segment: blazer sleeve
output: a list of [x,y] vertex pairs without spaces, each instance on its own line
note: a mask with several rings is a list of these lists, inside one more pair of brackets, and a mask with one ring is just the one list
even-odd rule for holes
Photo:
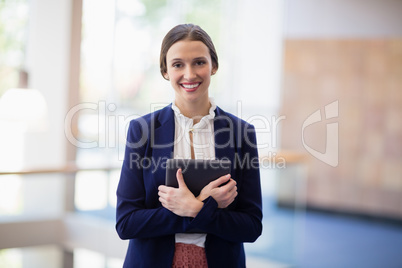
[[[116,227],[117,232],[121,239],[148,238],[170,235],[184,231],[189,222],[189,218],[183,218],[178,216],[161,206],[158,200],[158,192],[156,184],[148,183],[155,178],[150,177],[154,173],[145,171],[138,159],[143,159],[150,149],[148,131],[149,133],[148,123],[144,121],[135,120],[130,123],[128,133],[124,159],[120,179],[117,190]],[[146,200],[147,196],[156,199],[151,206]],[[133,163],[134,158],[137,162]]]
[[189,228],[196,228],[202,230],[203,232],[212,234],[228,241],[237,242],[253,242],[262,234],[262,204],[258,155],[255,128],[251,125],[247,125],[243,139],[241,149],[235,158],[236,175],[241,177],[235,178],[238,184],[238,195],[234,203],[225,209],[219,209],[216,201],[211,196],[204,201],[204,206],[197,216],[191,222]]

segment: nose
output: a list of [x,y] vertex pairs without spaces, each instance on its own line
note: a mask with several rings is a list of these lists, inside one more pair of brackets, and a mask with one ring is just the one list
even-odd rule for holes
[[184,78],[190,81],[196,78],[196,73],[192,66],[188,66],[185,68],[184,77]]

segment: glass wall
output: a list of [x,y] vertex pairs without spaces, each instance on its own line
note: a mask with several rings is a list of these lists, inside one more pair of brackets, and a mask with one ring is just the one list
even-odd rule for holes
[[24,68],[25,52],[25,48],[27,33],[27,28],[29,8],[28,0],[4,0],[0,2],[0,81],[0,97],[7,89],[17,87],[19,78],[19,72],[21,68]]

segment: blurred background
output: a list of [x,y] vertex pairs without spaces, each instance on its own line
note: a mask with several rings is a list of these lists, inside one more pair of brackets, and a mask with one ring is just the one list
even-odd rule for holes
[[116,199],[115,194],[122,162],[127,128],[130,120],[165,106],[173,100],[173,90],[159,73],[159,53],[163,36],[174,26],[181,23],[197,23],[211,35],[217,50],[220,65],[210,87],[210,94],[219,106],[256,126],[261,164],[264,218],[264,232],[257,242],[246,245],[248,267],[402,267],[402,57],[402,1],[395,0],[134,0],[0,0],[0,268],[113,268],[122,266],[128,242],[119,240],[114,228]]

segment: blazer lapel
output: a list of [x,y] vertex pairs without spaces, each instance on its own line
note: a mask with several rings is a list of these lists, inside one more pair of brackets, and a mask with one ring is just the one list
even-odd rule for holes
[[152,125],[150,126],[151,130],[150,141],[150,148],[152,151],[152,168],[148,170],[153,173],[152,177],[155,179],[149,181],[156,188],[160,185],[165,185],[165,176],[166,172],[165,168],[167,159],[172,158],[173,156],[174,134],[175,134],[174,115],[170,105],[163,109],[160,113],[151,115],[157,117],[150,120]]
[[216,113],[214,121],[215,143],[215,153],[216,159],[227,159],[231,160],[233,166],[235,159],[235,150],[234,127],[233,123],[223,110],[222,111],[218,106],[215,111]]
[[151,120],[151,122],[155,122],[155,126],[151,126],[152,131],[153,135],[151,135],[151,146],[153,150],[153,157],[157,159],[160,158],[173,158],[173,150],[175,130],[175,126],[173,110],[171,109],[171,105],[169,105],[160,112],[159,117],[155,120]]

